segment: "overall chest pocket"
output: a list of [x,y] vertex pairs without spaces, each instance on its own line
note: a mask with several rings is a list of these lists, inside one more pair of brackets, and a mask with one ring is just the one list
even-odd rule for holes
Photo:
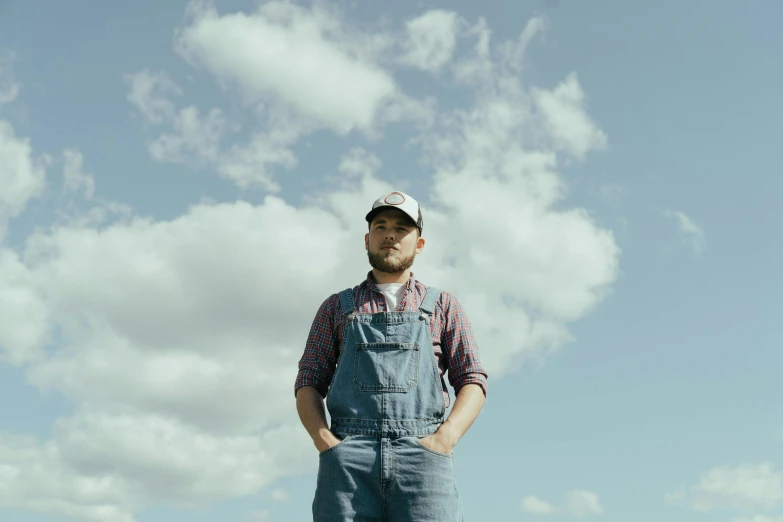
[[418,377],[419,355],[419,345],[415,343],[361,343],[356,345],[356,351],[354,365],[353,382],[359,391],[378,392],[406,392],[410,390],[416,385]]

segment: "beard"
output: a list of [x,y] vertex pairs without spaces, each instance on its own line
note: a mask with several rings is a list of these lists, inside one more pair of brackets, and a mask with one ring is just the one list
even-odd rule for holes
[[416,255],[415,250],[407,256],[400,251],[395,250],[389,251],[380,251],[373,253],[368,249],[367,253],[369,261],[372,267],[380,272],[389,273],[399,273],[408,269],[412,266]]

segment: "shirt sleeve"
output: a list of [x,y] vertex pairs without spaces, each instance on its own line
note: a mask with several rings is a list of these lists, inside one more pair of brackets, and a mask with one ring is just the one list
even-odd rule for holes
[[474,336],[472,326],[465,311],[457,299],[448,292],[443,292],[441,305],[444,315],[444,324],[441,342],[441,349],[447,363],[449,382],[457,395],[460,389],[467,384],[478,384],[487,396],[487,374],[480,362],[479,349]]
[[306,342],[304,352],[298,364],[299,369],[295,383],[295,396],[298,389],[304,386],[311,386],[317,389],[323,398],[325,397],[333,376],[338,356],[339,344],[337,332],[334,322],[334,312],[339,300],[338,294],[334,294],[323,302],[316,314]]

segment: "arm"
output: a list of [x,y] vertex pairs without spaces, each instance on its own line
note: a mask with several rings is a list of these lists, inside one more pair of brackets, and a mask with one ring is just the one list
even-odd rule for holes
[[336,306],[339,306],[339,299],[336,293],[323,302],[316,315],[311,327],[302,357],[299,362],[299,370],[295,384],[296,407],[301,421],[319,452],[337,444],[340,440],[330,432],[327,424],[323,399],[326,394],[333,375],[338,355],[339,340],[335,327],[334,315]]
[[447,292],[443,292],[438,301],[442,320],[440,341],[442,356],[446,363],[449,379],[457,395],[455,403],[449,416],[436,433],[421,440],[423,444],[443,453],[449,453],[470,427],[483,407],[487,390],[487,375],[480,362],[479,351],[473,332],[472,326],[464,309],[455,297]]
[[466,384],[458,393],[454,406],[446,421],[442,424],[436,433],[421,440],[425,445],[443,453],[451,453],[456,444],[468,430],[478,415],[484,404],[485,396],[482,388],[476,384]]
[[296,397],[296,405],[300,420],[312,439],[319,453],[335,445],[340,441],[329,429],[327,424],[323,400],[321,394],[313,386],[303,386],[297,390]]

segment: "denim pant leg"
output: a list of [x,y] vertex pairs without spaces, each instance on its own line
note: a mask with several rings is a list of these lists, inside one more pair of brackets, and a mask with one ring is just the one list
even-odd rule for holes
[[383,510],[380,479],[380,445],[378,437],[366,436],[347,436],[342,442],[320,454],[316,490],[312,508],[314,522],[382,522]]
[[462,522],[460,501],[456,483],[452,456],[437,453],[423,446],[419,441],[419,437],[402,437],[395,440],[394,449],[394,479],[387,495],[387,506],[388,522]]

